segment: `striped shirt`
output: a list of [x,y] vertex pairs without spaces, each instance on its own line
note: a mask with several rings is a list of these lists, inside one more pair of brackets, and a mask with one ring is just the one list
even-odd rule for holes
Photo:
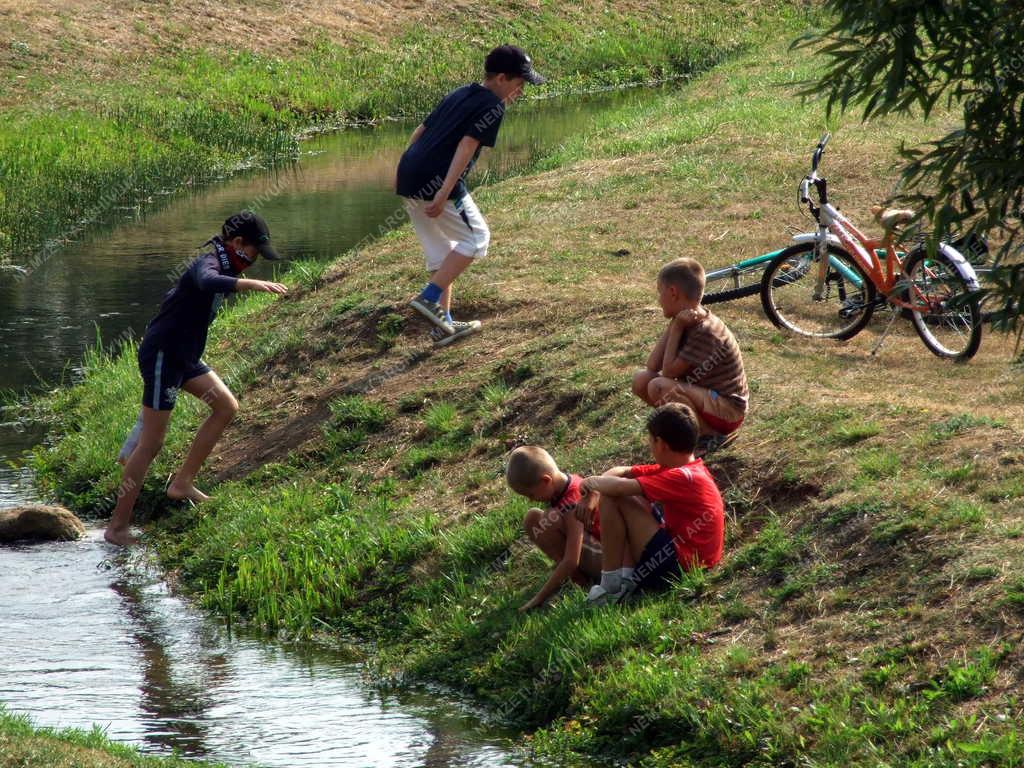
[[677,356],[693,366],[680,380],[686,383],[713,390],[745,410],[748,404],[749,392],[740,349],[732,333],[720,318],[708,311],[707,317],[700,323],[687,329],[680,342]]

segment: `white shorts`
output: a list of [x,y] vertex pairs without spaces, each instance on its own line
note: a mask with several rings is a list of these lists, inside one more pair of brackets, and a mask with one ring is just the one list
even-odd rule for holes
[[448,253],[454,251],[471,258],[481,258],[486,255],[490,238],[490,232],[487,224],[471,196],[467,194],[458,201],[448,200],[438,218],[430,218],[424,211],[431,201],[403,197],[405,206],[425,253],[427,271],[432,272],[438,270]]

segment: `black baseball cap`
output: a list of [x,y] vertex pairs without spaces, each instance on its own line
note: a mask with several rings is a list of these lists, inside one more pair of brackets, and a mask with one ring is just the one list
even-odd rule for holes
[[512,45],[502,45],[492,50],[485,59],[485,72],[492,74],[504,74],[511,77],[522,77],[528,82],[535,85],[543,84],[547,80],[534,70],[532,60],[522,48]]
[[226,240],[239,236],[248,244],[255,246],[261,256],[269,260],[277,260],[281,258],[270,242],[270,233],[267,223],[261,216],[250,210],[243,210],[226,219],[222,228],[222,235]]

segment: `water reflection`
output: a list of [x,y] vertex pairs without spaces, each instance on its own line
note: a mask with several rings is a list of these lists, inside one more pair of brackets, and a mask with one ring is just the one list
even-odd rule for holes
[[39,724],[57,727],[102,725],[112,739],[138,744],[144,751],[165,754],[176,748],[184,755],[235,764],[305,768],[360,766],[501,766],[513,764],[504,735],[483,728],[475,719],[438,696],[413,693],[383,697],[366,684],[349,654],[306,645],[284,647],[259,636],[236,635],[172,595],[152,571],[126,561],[110,562],[111,549],[99,541],[100,531],[91,530],[87,541],[0,549],[0,700],[13,711],[26,712]]
[[[290,169],[244,174],[200,191],[187,190],[171,197],[151,215],[130,219],[59,250],[22,281],[10,273],[0,274],[0,390],[29,388],[40,381],[60,381],[69,361],[77,361],[99,335],[108,342],[130,332],[139,337],[173,279],[169,275],[213,233],[228,215],[245,206],[258,208],[271,225],[279,249],[286,258],[330,258],[406,219],[390,189],[396,164],[412,128],[412,123],[388,122],[373,128],[355,128],[311,139],[303,145],[307,153]],[[650,98],[647,90],[641,89],[517,105],[509,112],[496,150],[485,152],[473,176],[478,182],[485,174],[504,175],[573,136],[612,106],[638,104]],[[270,277],[272,265],[264,264],[254,271],[255,277]]]

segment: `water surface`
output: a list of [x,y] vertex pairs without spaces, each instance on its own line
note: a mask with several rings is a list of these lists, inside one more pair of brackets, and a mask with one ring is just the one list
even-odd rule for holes
[[175,749],[189,757],[214,759],[236,765],[324,768],[379,766],[502,766],[519,764],[511,757],[508,739],[442,697],[413,692],[383,697],[365,680],[351,653],[309,645],[282,645],[260,636],[231,634],[223,625],[170,593],[154,572],[102,542],[99,528],[82,541],[0,549],[0,701],[11,711],[28,713],[38,725],[57,727],[101,727],[115,740],[136,744],[146,752],[168,754]]

